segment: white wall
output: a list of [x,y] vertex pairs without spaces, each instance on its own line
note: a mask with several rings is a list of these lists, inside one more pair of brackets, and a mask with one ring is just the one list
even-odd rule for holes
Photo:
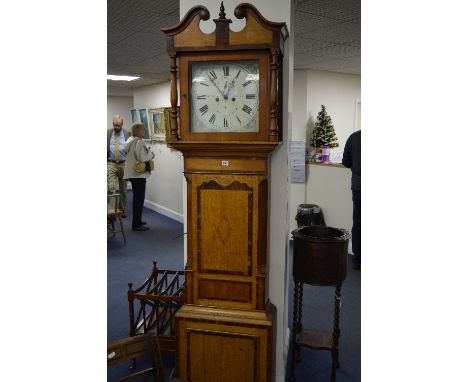
[[[343,150],[347,139],[354,130],[356,117],[356,100],[361,98],[360,81],[360,76],[312,70],[295,70],[294,75],[294,103],[293,136],[297,139],[306,139],[306,144],[308,144],[314,122],[322,104],[326,106],[328,112],[332,119],[340,146],[334,150]],[[310,165],[306,166],[307,178],[304,186],[292,184],[291,202],[290,221],[291,229],[298,227],[294,218],[299,204],[304,203],[311,203],[320,205],[323,210],[327,225],[351,230],[352,224],[352,203],[350,185],[351,174],[349,169]]]
[[333,150],[343,150],[347,139],[354,130],[356,105],[356,100],[361,97],[360,75],[344,74],[321,71],[309,70],[307,81],[307,111],[309,119],[308,128],[308,136],[309,138],[312,126],[312,119],[314,122],[322,104],[326,106],[327,111],[331,117],[340,146]]
[[[145,206],[181,222],[184,220],[183,197],[183,187],[185,181],[183,175],[183,161],[181,153],[167,147],[166,143],[152,143],[152,150],[155,154],[155,170],[147,181],[145,201]],[[135,90],[133,99],[134,103],[133,108],[170,107],[170,82],[165,83],[141,88]]]
[[131,124],[131,115],[130,111],[133,107],[133,97],[125,96],[107,96],[107,129],[112,128],[112,120],[114,115],[120,114],[123,119],[124,125],[122,126],[126,129],[130,130]]
[[306,188],[306,197],[303,203],[307,203],[318,204],[322,208],[325,218],[327,226],[339,228],[344,228],[351,232],[352,224],[352,195],[350,187],[351,183],[351,171],[346,168],[329,167],[314,165],[309,165],[308,168],[309,173]]
[[[293,101],[292,133],[291,140],[306,140],[306,128],[308,119],[307,108],[307,94],[308,70],[294,70],[293,77]],[[295,220],[296,213],[298,204],[304,203],[306,195],[306,183],[291,183],[290,196],[289,218],[290,222],[290,229],[292,230],[297,227]]]
[[[320,105],[324,103],[333,122],[340,146],[334,150],[343,150],[347,139],[355,129],[356,111],[356,101],[361,98],[360,75],[343,74],[309,70],[308,75],[307,98],[308,114],[314,121],[320,109]],[[318,166],[308,166],[309,174],[306,189],[306,203],[316,203],[322,207],[328,226],[351,229],[352,225],[352,200],[350,187],[351,183],[351,171],[347,169]],[[309,137],[311,131],[309,123]]]
[[150,107],[170,107],[170,82],[166,82],[160,84],[149,86],[142,87],[134,90],[133,96],[134,100],[134,106],[139,108]]

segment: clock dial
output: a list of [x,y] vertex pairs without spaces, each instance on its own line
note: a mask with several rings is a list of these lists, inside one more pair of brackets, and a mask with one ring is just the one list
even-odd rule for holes
[[191,132],[243,132],[250,133],[259,131],[259,80],[258,61],[217,61],[215,62],[191,62],[191,71],[190,102]]

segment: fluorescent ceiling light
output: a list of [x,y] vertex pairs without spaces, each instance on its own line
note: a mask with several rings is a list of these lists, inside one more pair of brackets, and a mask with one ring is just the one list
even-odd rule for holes
[[109,80],[122,81],[131,81],[139,79],[141,77],[134,76],[116,75],[107,75],[107,79]]

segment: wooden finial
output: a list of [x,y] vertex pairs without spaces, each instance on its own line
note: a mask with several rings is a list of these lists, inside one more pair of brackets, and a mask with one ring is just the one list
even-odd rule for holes
[[225,11],[224,4],[223,6],[223,2],[222,0],[221,4],[219,16],[219,19],[226,19],[225,15],[226,17],[226,15],[224,11]]
[[233,20],[226,18],[226,13],[223,11],[225,10],[224,5],[222,0],[220,9],[219,18],[213,20],[216,24],[216,43],[218,47],[227,47],[229,44],[229,25]]

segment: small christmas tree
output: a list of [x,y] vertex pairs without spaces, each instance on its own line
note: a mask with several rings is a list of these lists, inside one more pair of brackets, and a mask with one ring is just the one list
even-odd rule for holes
[[333,124],[331,118],[328,114],[324,105],[321,105],[321,110],[317,116],[317,120],[314,125],[310,142],[311,147],[315,148],[319,148],[323,145],[327,145],[331,148],[339,146],[338,139],[336,136]]

